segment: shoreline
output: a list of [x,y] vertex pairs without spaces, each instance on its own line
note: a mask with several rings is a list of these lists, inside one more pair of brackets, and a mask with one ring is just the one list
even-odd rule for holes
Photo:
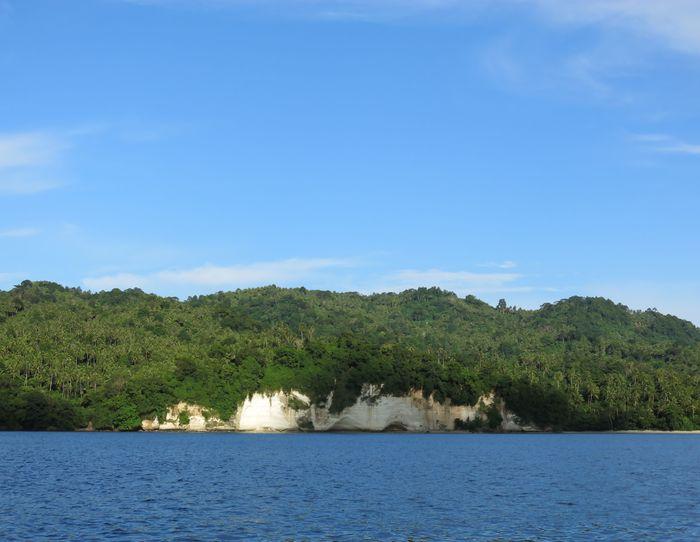
[[70,431],[62,430],[0,430],[0,433],[19,433],[23,432],[44,433],[118,433],[151,434],[244,434],[248,435],[319,434],[381,434],[404,435],[448,435],[452,434],[459,435],[584,435],[633,435],[637,434],[660,435],[700,435],[700,430],[681,430],[671,431],[655,429],[637,430],[576,431],[510,431],[476,432],[456,430],[436,431],[346,431],[342,430],[330,431],[305,431],[297,430],[275,431],[215,430],[205,430],[197,431],[170,429],[170,430],[131,431],[97,430],[82,428]]

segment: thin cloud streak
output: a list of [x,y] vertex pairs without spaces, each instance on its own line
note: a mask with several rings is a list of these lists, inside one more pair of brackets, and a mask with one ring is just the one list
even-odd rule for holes
[[692,155],[700,155],[700,144],[694,144],[683,141],[666,134],[634,134],[631,139],[644,145],[649,150],[660,153]]
[[61,156],[70,146],[69,138],[47,132],[25,132],[0,134],[0,195],[30,195],[61,187],[63,183],[53,178],[54,174],[47,170],[57,162]]
[[[259,17],[305,18],[320,21],[396,22],[429,20],[433,23],[466,24],[502,17],[507,21],[515,17],[526,24],[554,29],[558,34],[561,29],[595,29],[594,37],[575,51],[565,48],[549,48],[527,52],[533,45],[520,43],[515,33],[496,35],[492,42],[482,44],[481,63],[494,80],[508,89],[520,93],[552,93],[572,99],[577,97],[590,98],[621,105],[633,103],[644,98],[619,83],[645,69],[657,50],[668,50],[696,56],[700,54],[700,3],[696,0],[677,0],[670,2],[647,0],[122,0],[132,4],[217,9],[243,9],[257,13]],[[677,149],[673,152],[688,152],[692,149]]]
[[700,155],[700,145],[696,144],[690,144],[681,142],[668,146],[656,148],[660,152],[676,154]]
[[83,285],[91,290],[107,290],[115,288],[129,288],[136,287],[150,291],[171,287],[239,288],[259,286],[270,284],[288,285],[307,280],[323,270],[353,265],[350,260],[327,259],[295,259],[228,266],[206,265],[194,268],[181,270],[168,270],[145,274],[122,273],[98,277],[87,278],[83,280]]
[[360,265],[355,259],[334,259],[314,258],[310,259],[294,259],[227,266],[207,265],[186,269],[157,271],[143,274],[131,273],[119,273],[85,278],[82,282],[83,286],[92,291],[133,288],[160,293],[178,291],[191,295],[223,289],[247,288],[276,284],[280,286],[305,286],[315,288],[333,284],[338,285],[343,284],[342,291],[357,291],[365,293],[397,292],[420,287],[437,287],[455,292],[459,295],[476,294],[495,294],[557,290],[521,284],[522,275],[515,273],[476,273],[468,271],[448,271],[434,268],[425,270],[408,269],[400,270],[358,282],[345,271],[350,268],[355,269]]
[[448,282],[462,284],[487,284],[491,285],[508,283],[519,279],[522,275],[513,273],[476,273],[465,271],[458,271],[454,272],[437,269],[430,269],[425,271],[413,270],[403,270],[396,274],[395,278],[399,281],[413,282],[417,281],[426,283],[441,283]]
[[0,230],[0,237],[7,238],[22,238],[35,236],[39,234],[40,230],[36,228],[16,228],[10,229]]
[[558,25],[600,26],[616,30],[625,30],[644,38],[651,37],[668,47],[685,53],[700,54],[700,3],[695,0],[675,0],[671,3],[649,0],[470,0],[270,0],[266,1],[244,0],[123,0],[128,3],[155,6],[188,6],[212,8],[265,8],[271,14],[283,9],[324,19],[377,20],[423,16],[427,13],[445,13],[451,15],[473,16],[483,12],[530,10],[551,24]]
[[442,289],[454,292],[459,295],[521,293],[539,291],[557,291],[553,288],[519,284],[524,275],[516,273],[476,273],[468,271],[449,271],[438,269],[429,269],[427,270],[402,270],[386,277],[380,285],[363,290],[369,292],[398,292],[408,289],[437,286]]
[[629,281],[625,283],[610,283],[588,284],[579,289],[583,295],[602,296],[624,304],[635,310],[645,310],[649,308],[655,308],[665,314],[670,314],[693,322],[696,326],[700,326],[700,282],[691,282],[678,280],[670,282],[636,281]]
[[478,264],[478,267],[487,268],[512,269],[518,266],[517,262],[510,260],[505,260],[501,262],[491,262]]
[[17,178],[0,179],[0,195],[32,195],[62,187],[64,183],[52,180],[45,180],[16,177]]
[[0,272],[0,284],[5,285],[9,288],[22,280],[27,278],[29,274],[21,272]]
[[564,2],[560,0],[521,0],[521,4],[531,4],[552,21],[559,24],[598,25],[626,29],[642,36],[652,36],[672,49],[692,54],[700,54],[700,4],[695,0],[675,0],[671,2],[660,2],[649,0],[568,0]]
[[0,135],[0,169],[24,167],[44,165],[53,162],[68,146],[67,142],[55,136],[41,132],[28,132]]

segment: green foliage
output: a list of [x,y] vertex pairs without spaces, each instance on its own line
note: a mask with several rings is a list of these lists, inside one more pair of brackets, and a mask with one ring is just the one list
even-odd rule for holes
[[510,409],[517,413],[521,421],[527,424],[531,424],[541,427],[550,427],[554,429],[560,429],[570,425],[571,407],[569,400],[565,392],[555,387],[549,383],[531,382],[526,379],[508,381],[498,388],[499,395],[503,398]]
[[40,391],[23,389],[6,378],[1,378],[0,383],[0,430],[72,430],[84,423],[81,415],[75,405],[68,401]]
[[474,432],[482,432],[485,426],[484,421],[479,417],[474,417],[476,418],[466,420],[466,421],[458,418],[454,420],[454,426],[456,430]]
[[188,426],[190,422],[190,418],[189,414],[186,410],[179,413],[178,420],[180,427],[184,427]]
[[487,425],[490,430],[494,430],[498,429],[503,421],[501,414],[498,408],[494,403],[486,411],[487,421]]
[[487,407],[482,405],[480,409],[480,415],[468,420],[454,419],[455,429],[464,431],[477,432],[495,432],[499,430],[503,420],[498,407],[495,403]]
[[[300,390],[315,403],[338,411],[356,401],[364,383],[382,385],[384,394],[403,394],[417,389],[439,401],[474,405],[480,396],[495,391],[524,422],[554,429],[687,429],[700,427],[700,330],[688,322],[650,310],[639,313],[605,299],[574,297],[531,311],[509,307],[504,299],[494,308],[470,295],[463,299],[437,288],[421,288],[394,294],[365,295],[267,287],[190,298],[184,301],[147,294],[137,289],[91,293],[46,282],[24,282],[8,292],[0,292],[0,428],[69,429],[91,424],[97,429],[136,430],[144,417],[163,416],[168,406],[180,401],[202,404],[223,419],[231,415],[245,397],[258,391]],[[501,424],[497,409],[488,412],[471,430],[486,430]]]

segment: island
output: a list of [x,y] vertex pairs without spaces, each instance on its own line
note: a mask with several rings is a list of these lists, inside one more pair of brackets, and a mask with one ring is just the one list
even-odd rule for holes
[[0,430],[17,430],[366,431],[523,431],[700,430],[700,329],[691,323],[652,309],[637,311],[603,298],[573,297],[532,310],[510,307],[504,299],[494,307],[472,296],[461,297],[437,288],[418,288],[402,292],[366,295],[270,286],[180,299],[152,295],[136,289],[89,292],[52,283],[25,281],[0,295]]

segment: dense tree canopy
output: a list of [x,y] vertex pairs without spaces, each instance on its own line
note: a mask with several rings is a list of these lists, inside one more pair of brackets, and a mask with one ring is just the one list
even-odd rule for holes
[[399,394],[414,389],[454,403],[474,403],[480,395],[494,390],[523,421],[557,429],[700,429],[700,329],[688,322],[650,310],[637,312],[602,298],[573,297],[532,311],[511,308],[503,301],[495,308],[471,296],[463,298],[436,288],[421,288],[397,294],[365,295],[267,287],[193,297],[185,301],[147,294],[137,289],[90,293],[52,283],[26,281],[8,292],[0,292],[0,429],[72,429],[90,424],[98,429],[135,430],[144,416],[161,415],[167,406],[181,400],[204,404],[227,418],[250,392],[299,389],[321,405],[333,390],[332,409],[339,410],[355,401],[363,383],[383,384],[386,394]]

